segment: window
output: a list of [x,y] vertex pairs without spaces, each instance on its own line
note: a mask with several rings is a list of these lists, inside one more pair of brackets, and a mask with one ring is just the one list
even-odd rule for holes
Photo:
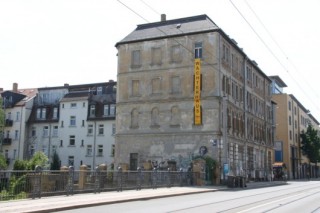
[[288,108],[290,112],[291,110],[291,102],[288,102]]
[[289,121],[289,125],[291,125],[291,116],[289,116],[288,123]]
[[139,80],[132,80],[132,96],[139,96],[140,94],[140,84]]
[[114,124],[112,124],[112,135],[115,135],[116,131],[116,125]]
[[161,78],[160,77],[152,79],[152,94],[160,94],[161,92]]
[[137,128],[139,127],[138,123],[138,119],[139,113],[137,109],[133,109],[131,113],[131,128]]
[[74,166],[74,156],[68,156],[68,165],[70,166]]
[[15,148],[13,154],[13,159],[16,159],[17,150]]
[[111,157],[114,157],[115,153],[115,145],[113,143],[111,146]]
[[38,108],[36,114],[36,118],[39,119],[45,119],[46,117],[46,108]]
[[93,125],[91,124],[88,125],[88,130],[87,134],[89,135],[93,135]]
[[30,156],[32,157],[34,155],[35,151],[35,149],[33,145],[31,146],[30,147]]
[[20,112],[16,112],[16,121],[19,121],[20,119]]
[[43,129],[43,137],[48,137],[49,135],[49,127],[48,126],[44,126]]
[[162,61],[162,55],[161,48],[157,48],[159,47],[155,48],[152,48],[151,51],[151,65],[161,65]]
[[82,138],[81,143],[81,147],[85,146],[84,145],[84,140]]
[[101,95],[102,93],[102,87],[97,87],[97,95]]
[[31,134],[32,137],[36,137],[36,127],[32,127]]
[[227,64],[228,65],[229,65],[230,59],[230,51],[229,47],[225,44],[223,44],[222,47],[222,58],[223,62]]
[[83,102],[83,108],[85,108],[86,104],[87,103]]
[[98,134],[101,135],[105,134],[104,133],[104,125],[103,124],[99,124]]
[[88,156],[92,156],[92,145],[87,145],[86,155]]
[[53,132],[52,136],[54,137],[58,137],[58,126],[54,126],[53,128]]
[[42,108],[41,117],[41,119],[46,119],[46,108]]
[[76,126],[76,116],[70,116],[70,126]]
[[133,51],[132,52],[131,59],[131,63],[132,67],[140,67],[141,65],[141,55],[140,50],[135,50]]
[[61,121],[61,127],[64,127],[64,121]]
[[64,146],[63,145],[63,140],[60,140],[60,147]]
[[194,52],[195,58],[202,58],[202,43],[201,42],[197,42],[196,44],[195,42],[195,47]]
[[36,113],[36,117],[37,119],[41,119],[41,110],[42,109],[38,108]]
[[56,153],[57,151],[57,147],[58,146],[54,145],[52,147],[52,153]]
[[179,45],[174,45],[176,46],[172,46],[171,49],[171,61],[175,63],[178,63],[182,61],[182,55],[181,46]]
[[110,107],[110,115],[113,115],[114,116],[116,111],[116,107],[115,104],[111,104]]
[[90,115],[88,116],[93,117],[95,117],[96,110],[96,106],[94,105],[90,105]]
[[291,141],[292,139],[292,131],[290,129],[289,133],[289,137]]
[[59,108],[55,107],[53,109],[53,119],[57,119],[58,117],[58,109]]
[[76,108],[77,106],[77,104],[75,103],[71,103],[70,106],[72,108]]
[[130,163],[129,161],[130,165],[130,170],[134,171],[137,170],[138,162],[138,153],[130,153]]
[[103,145],[98,145],[98,151],[97,156],[103,156]]
[[159,126],[158,122],[159,124],[159,109],[157,108],[153,108],[151,112],[151,126],[153,127],[157,127]]
[[15,138],[14,136],[15,140],[17,140],[19,139],[19,130],[15,130]]
[[8,112],[7,119],[11,120],[11,112]]
[[104,106],[104,116],[108,116],[109,114],[109,105],[107,104],[105,105]]
[[172,93],[180,93],[180,89],[181,85],[180,78],[179,76],[175,76],[171,78],[172,88]]
[[69,146],[75,146],[75,135],[70,135],[69,138]]
[[104,107],[104,116],[114,116],[115,114],[115,108],[116,108],[115,104],[112,104],[108,105],[110,104],[105,104]]

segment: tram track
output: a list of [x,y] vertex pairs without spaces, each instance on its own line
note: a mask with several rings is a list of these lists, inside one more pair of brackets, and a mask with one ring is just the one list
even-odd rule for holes
[[[248,212],[254,212],[255,209],[266,206],[270,204],[271,205],[281,201],[281,204],[263,211],[261,212],[270,212],[290,204],[297,201],[320,193],[320,182],[316,182],[313,184],[296,186],[289,189],[291,190],[298,190],[293,192],[285,193],[282,192],[289,190],[287,188],[283,188],[276,190],[261,193],[257,193],[245,196],[238,197],[225,200],[218,201],[206,203],[199,205],[187,208],[177,209],[169,212],[179,212],[186,211],[194,209],[201,207],[213,205],[231,206],[227,204],[235,203],[245,199],[249,199],[253,197],[262,197],[267,194],[269,197],[264,199],[261,199],[257,201],[251,202],[250,201],[242,205],[230,207],[231,208],[220,209],[214,212],[222,213],[243,212],[241,213]],[[320,210],[315,209],[315,212],[319,212]],[[275,195],[270,198],[270,194]],[[260,212],[262,211],[258,211],[256,212]],[[298,197],[295,199],[293,198]],[[287,200],[292,199],[294,200]]]

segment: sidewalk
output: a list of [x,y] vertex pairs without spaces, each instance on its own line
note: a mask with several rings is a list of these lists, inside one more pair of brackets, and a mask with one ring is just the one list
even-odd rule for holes
[[150,189],[143,189],[139,191],[133,190],[128,190],[120,192],[113,191],[111,192],[104,192],[97,194],[77,194],[70,196],[63,196],[43,197],[40,199],[30,199],[7,201],[0,202],[0,211],[8,213],[33,212],[49,212],[66,210],[70,209],[100,205],[117,203],[135,201],[140,200],[183,195],[201,193],[212,192],[222,190],[233,190],[250,189],[262,187],[267,187],[281,185],[285,184],[285,182],[276,181],[274,182],[255,182],[247,183],[247,188],[228,188],[225,186],[214,186],[192,187],[179,187]]

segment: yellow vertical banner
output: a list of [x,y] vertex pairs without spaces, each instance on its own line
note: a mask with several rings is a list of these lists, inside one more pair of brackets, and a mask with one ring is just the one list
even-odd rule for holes
[[201,113],[201,103],[200,99],[201,95],[201,60],[198,58],[196,58],[194,62],[194,119],[195,125],[200,125],[202,124]]

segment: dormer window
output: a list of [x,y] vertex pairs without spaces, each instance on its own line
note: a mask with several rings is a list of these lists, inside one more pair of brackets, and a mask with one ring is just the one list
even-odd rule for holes
[[46,108],[39,108],[37,109],[36,118],[40,120],[46,119]]
[[96,110],[96,106],[95,105],[91,105],[90,108],[90,112],[89,116],[91,117],[95,117]]

